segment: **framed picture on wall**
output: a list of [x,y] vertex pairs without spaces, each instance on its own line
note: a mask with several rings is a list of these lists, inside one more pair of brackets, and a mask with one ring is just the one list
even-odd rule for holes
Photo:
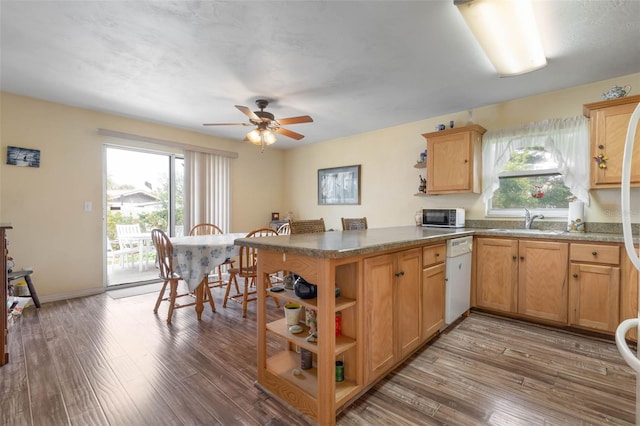
[[31,149],[8,146],[7,149],[7,164],[19,166],[24,167],[40,167],[40,151]]
[[351,205],[360,204],[360,183],[361,165],[353,165],[349,166],[323,169],[318,169],[318,205]]

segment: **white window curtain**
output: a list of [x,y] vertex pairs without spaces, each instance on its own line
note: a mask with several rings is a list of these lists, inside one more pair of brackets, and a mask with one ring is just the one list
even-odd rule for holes
[[588,119],[583,116],[563,119],[554,119],[531,123],[518,127],[504,129],[486,133],[483,138],[483,199],[485,203],[492,198],[493,194],[499,187],[499,174],[509,160],[513,152],[519,149],[536,146],[544,146],[547,151],[551,153],[558,166],[558,170],[563,176],[565,184],[579,200],[589,206],[589,168],[590,164]]
[[231,161],[230,157],[220,156],[201,152],[184,150],[185,164],[185,234],[196,224],[203,223],[212,223],[217,225],[225,232],[230,232],[230,173]]

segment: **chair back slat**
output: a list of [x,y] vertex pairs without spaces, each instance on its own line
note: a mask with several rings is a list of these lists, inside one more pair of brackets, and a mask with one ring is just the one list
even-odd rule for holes
[[169,238],[164,231],[157,229],[153,229],[151,232],[152,241],[156,249],[157,256],[156,256],[160,271],[160,276],[165,280],[174,278],[173,259],[173,246]]
[[318,233],[326,232],[325,224],[323,218],[312,220],[300,220],[296,221],[292,220],[290,222],[290,233],[293,234]]
[[288,223],[284,223],[286,224],[281,225],[277,230],[278,235],[289,235],[290,233],[290,224]]
[[368,229],[366,216],[361,218],[341,218],[343,230],[359,230]]
[[216,235],[224,233],[221,228],[214,224],[206,223],[201,223],[193,226],[189,232],[189,235],[193,236],[196,235]]
[[[239,255],[239,266],[241,275],[248,275],[255,276],[257,273],[257,268],[258,248],[244,246],[240,248]],[[249,238],[269,236],[276,236],[278,235],[277,231],[270,228],[259,228],[249,232],[245,238]]]

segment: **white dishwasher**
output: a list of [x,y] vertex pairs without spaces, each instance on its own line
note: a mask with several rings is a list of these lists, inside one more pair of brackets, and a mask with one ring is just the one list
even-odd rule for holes
[[446,268],[445,311],[445,324],[448,325],[452,323],[470,308],[472,248],[473,236],[464,237],[447,240]]

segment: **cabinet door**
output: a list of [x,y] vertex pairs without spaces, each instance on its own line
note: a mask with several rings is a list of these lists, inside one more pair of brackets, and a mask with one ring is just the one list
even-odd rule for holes
[[519,242],[518,289],[518,312],[525,315],[543,319],[567,323],[568,293],[567,277],[568,263],[568,243],[529,241],[525,240]]
[[476,306],[511,313],[517,312],[517,263],[518,241],[509,239],[477,238],[476,291]]
[[432,138],[427,141],[428,162],[427,169],[427,193],[431,194],[464,191],[471,191],[471,166],[473,159],[473,153],[471,147],[471,134],[467,132],[453,134]]
[[397,327],[397,342],[399,350],[399,357],[402,358],[419,346],[421,335],[421,307],[422,301],[420,297],[421,291],[421,276],[422,270],[421,249],[413,249],[398,253],[397,266],[397,275],[395,288],[396,292],[396,300],[395,307]]
[[608,332],[615,332],[619,318],[619,290],[620,268],[607,266],[571,263],[569,321],[570,325],[575,325]]
[[444,325],[445,315],[445,274],[446,270],[444,262],[431,267],[423,269],[422,276],[422,336],[421,341],[424,342],[432,336]]
[[[590,124],[592,151],[592,157],[602,154],[607,157],[606,168],[600,168],[596,162],[592,161],[591,175],[592,187],[619,187],[621,182],[621,176],[624,144],[626,139],[626,134],[631,115],[638,102],[629,104],[612,106],[594,111],[590,119]],[[633,164],[637,165],[632,169],[631,182],[636,184],[640,183],[640,135],[640,131],[637,130],[633,153]]]
[[396,268],[395,255],[391,254],[369,258],[364,260],[365,305],[366,325],[365,340],[365,382],[369,383],[392,367],[395,363],[394,306],[394,288]]
[[[638,317],[638,271],[631,262],[628,256],[624,255],[622,263],[621,277],[621,283],[620,318],[620,322],[626,319]],[[637,330],[633,329],[627,334],[627,338],[637,341]],[[635,251],[638,251],[637,246]]]

